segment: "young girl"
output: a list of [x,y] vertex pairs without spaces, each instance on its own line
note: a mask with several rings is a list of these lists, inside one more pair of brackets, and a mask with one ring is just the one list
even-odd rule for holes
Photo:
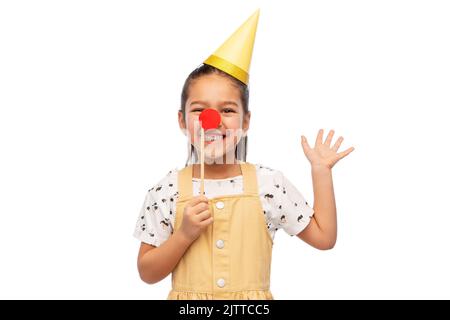
[[[303,135],[301,142],[304,152],[311,164],[314,194],[314,205],[312,209],[302,195],[280,171],[246,162],[246,140],[250,119],[248,86],[245,81],[224,71],[205,63],[189,75],[183,88],[181,106],[178,116],[179,125],[189,138],[189,152],[188,165],[181,170],[172,170],[156,185],[148,191],[136,226],[135,235],[141,242],[138,258],[138,268],[141,279],[150,284],[156,283],[172,272],[172,289],[167,298],[172,299],[273,299],[270,289],[270,269],[272,245],[276,230],[282,229],[290,235],[294,235],[316,248],[323,250],[332,248],[336,241],[336,213],[331,170],[337,161],[349,154],[354,148],[338,153],[343,137],[339,138],[332,147],[333,130],[323,142],[323,129],[319,132],[312,148]],[[200,166],[198,162],[198,129],[195,125],[200,113],[207,108],[219,111],[221,120],[218,129],[205,133],[205,157],[209,160],[205,164],[204,194],[200,194]]]

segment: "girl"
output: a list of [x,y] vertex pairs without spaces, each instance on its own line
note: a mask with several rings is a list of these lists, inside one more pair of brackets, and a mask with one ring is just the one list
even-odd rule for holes
[[[235,164],[222,163],[205,164],[205,195],[199,195],[199,164],[194,163],[179,171],[173,170],[148,192],[136,227],[135,236],[142,241],[138,259],[138,268],[142,280],[151,284],[159,281],[172,272],[172,288],[168,299],[273,299],[269,286],[272,242],[276,231],[281,228],[289,234],[294,235],[316,248],[324,250],[333,248],[336,241],[336,213],[331,170],[337,161],[349,154],[354,148],[337,153],[344,138],[340,137],[331,147],[334,132],[331,130],[323,142],[323,130],[319,130],[314,147],[311,147],[303,135],[301,143],[305,154],[311,164],[314,194],[314,210],[310,207],[301,194],[279,171],[245,162],[246,152],[235,152]],[[203,65],[189,75],[183,88],[181,107],[178,117],[180,128],[187,131],[190,137],[195,137],[193,122],[204,108],[212,108],[220,112],[222,120],[218,130],[242,129],[246,133],[249,127],[250,115],[248,108],[248,87],[228,74],[208,65]],[[244,143],[245,137],[238,141],[225,136],[235,144],[235,151],[239,150],[238,145]],[[224,152],[214,156],[224,159],[227,155],[227,148],[223,148]],[[194,149],[188,162],[193,162]]]
[[[188,137],[189,156],[186,167],[180,171],[173,170],[155,186],[149,190],[136,225],[135,236],[142,241],[138,257],[138,269],[142,280],[151,284],[159,281],[172,272],[172,288],[168,299],[273,299],[270,289],[270,270],[272,246],[275,233],[279,228],[319,249],[331,249],[336,241],[336,212],[331,171],[336,162],[350,153],[353,148],[337,153],[343,140],[342,136],[331,146],[334,131],[330,131],[324,142],[323,129],[319,131],[314,147],[311,147],[303,135],[301,143],[305,154],[311,164],[314,194],[314,208],[310,207],[300,192],[278,171],[259,165],[254,165],[246,162],[247,134],[250,122],[248,79],[248,72],[259,14],[258,10],[212,55],[186,78],[181,97],[181,108],[178,114],[179,125]],[[219,127],[205,131],[205,141],[203,146],[197,141],[200,135],[199,116],[206,109],[216,110]],[[205,167],[204,194],[200,194],[200,166],[198,162],[198,150],[204,148]]]

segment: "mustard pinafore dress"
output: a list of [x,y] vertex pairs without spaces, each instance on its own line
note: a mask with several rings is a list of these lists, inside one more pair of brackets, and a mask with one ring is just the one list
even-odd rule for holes
[[[270,289],[270,275],[272,247],[272,239],[267,229],[265,218],[259,197],[255,165],[247,163],[240,163],[243,179],[243,194],[217,197],[209,199],[210,211],[214,218],[214,222],[206,228],[187,250],[173,271],[172,276],[172,289],[167,298],[171,300],[204,300],[208,299],[235,300],[257,299],[262,300],[273,299]],[[192,185],[192,166],[187,166],[178,173],[179,198],[177,202],[174,229],[179,229],[181,225],[185,206],[193,198]]]

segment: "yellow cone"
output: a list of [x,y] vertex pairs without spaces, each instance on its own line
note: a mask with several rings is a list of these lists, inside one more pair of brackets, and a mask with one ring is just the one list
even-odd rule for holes
[[204,63],[223,71],[244,83],[248,85],[249,75],[249,71],[259,16],[259,8],[255,13],[232,34],[209,58],[204,61]]

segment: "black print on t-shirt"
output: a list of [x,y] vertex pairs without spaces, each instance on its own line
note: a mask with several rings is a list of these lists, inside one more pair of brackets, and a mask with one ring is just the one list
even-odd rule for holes
[[[163,220],[161,221],[160,222],[160,223],[165,231],[166,230],[169,228],[169,223]],[[166,219],[164,220],[169,220],[167,219]]]

